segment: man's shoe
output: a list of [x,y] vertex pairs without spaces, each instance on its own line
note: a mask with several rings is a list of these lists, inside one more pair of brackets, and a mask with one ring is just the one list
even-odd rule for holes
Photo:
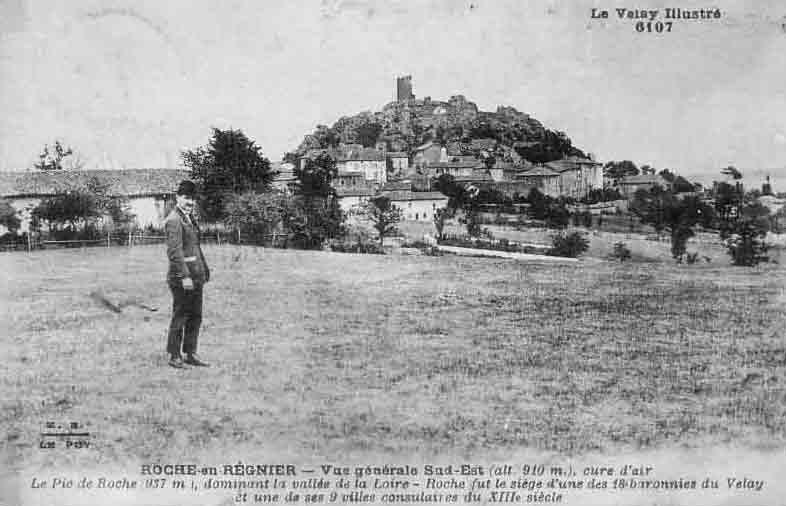
[[171,356],[168,363],[170,366],[176,368],[181,369],[185,368],[184,362],[181,356]]
[[209,364],[203,361],[195,354],[187,354],[186,358],[184,361],[184,363],[195,366],[209,367]]

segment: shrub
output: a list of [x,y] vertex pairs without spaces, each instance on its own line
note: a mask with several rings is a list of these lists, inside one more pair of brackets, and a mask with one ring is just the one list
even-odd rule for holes
[[482,230],[479,221],[479,217],[477,211],[471,208],[469,209],[465,209],[463,215],[459,220],[459,222],[465,225],[468,235],[472,237],[480,237]]
[[285,194],[281,192],[270,192],[262,193],[248,192],[241,194],[234,194],[225,198],[224,222],[228,228],[238,230],[243,234],[249,236],[251,241],[255,244],[266,244],[270,235],[282,226],[287,215],[287,208],[292,206],[291,199]]
[[763,241],[767,230],[754,220],[741,220],[736,222],[731,230],[725,232],[727,250],[732,259],[733,264],[739,266],[754,266],[759,263],[768,261],[769,257],[766,254],[770,246]]
[[625,244],[621,242],[614,243],[614,249],[612,254],[614,258],[618,259],[622,262],[631,258],[631,252],[629,248]]
[[682,263],[683,257],[685,255],[687,242],[689,239],[695,235],[691,227],[683,224],[678,224],[672,229],[671,236],[671,250],[672,256],[678,263]]
[[427,242],[423,240],[414,240],[412,241],[406,241],[401,244],[401,247],[410,248],[424,249],[433,246]]
[[428,246],[428,247],[422,250],[424,255],[429,256],[444,256],[445,254],[446,253],[438,249],[438,247],[434,246]]
[[553,236],[552,248],[548,252],[549,255],[575,258],[589,249],[589,242],[580,232],[574,232],[569,234],[561,234]]
[[370,254],[384,254],[384,250],[382,246],[379,245],[378,241],[365,241],[359,238],[354,239],[346,238],[334,239],[329,242],[330,250],[334,252]]
[[376,254],[384,254],[384,250],[377,240],[368,230],[358,227],[348,227],[345,231],[345,235],[337,238],[329,239],[328,244],[330,250],[336,252],[353,253]]

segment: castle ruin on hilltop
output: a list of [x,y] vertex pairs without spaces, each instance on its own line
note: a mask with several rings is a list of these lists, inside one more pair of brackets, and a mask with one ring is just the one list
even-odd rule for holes
[[396,83],[396,101],[400,102],[408,100],[414,100],[415,96],[412,91],[412,78],[411,74],[406,76],[402,76],[397,78]]

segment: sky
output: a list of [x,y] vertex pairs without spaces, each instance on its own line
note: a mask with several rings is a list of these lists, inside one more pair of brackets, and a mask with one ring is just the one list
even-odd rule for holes
[[[786,190],[786,7],[779,1],[722,1],[718,3],[644,0],[587,1],[391,0],[256,1],[158,0],[0,0],[0,170],[29,169],[44,145],[58,139],[74,149],[87,168],[179,167],[181,151],[208,143],[211,128],[239,128],[257,142],[272,161],[293,148],[318,124],[332,124],[338,117],[381,108],[394,97],[395,77],[412,74],[415,95],[442,99],[461,93],[485,111],[509,104],[541,121],[547,128],[565,131],[578,147],[601,161],[628,159],[709,182],[727,165],[736,165],[754,185],[770,174],[778,191]],[[664,21],[664,7],[721,8],[721,19],[674,21],[670,33],[637,33],[634,21],[617,19],[616,8],[659,9],[658,21]],[[592,8],[609,10],[610,19],[591,19]]]

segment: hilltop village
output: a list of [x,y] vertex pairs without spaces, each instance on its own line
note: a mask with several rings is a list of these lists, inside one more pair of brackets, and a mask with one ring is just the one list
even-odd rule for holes
[[64,165],[73,151],[57,142],[51,151],[46,146],[34,170],[0,173],[1,225],[8,231],[0,238],[12,248],[32,249],[45,243],[131,243],[145,229],[157,237],[162,221],[173,204],[173,190],[182,179],[195,179],[202,189],[201,211],[215,241],[227,240],[308,248],[358,248],[373,227],[380,250],[386,235],[395,234],[397,221],[415,222],[411,233],[428,240],[444,240],[443,227],[462,225],[473,241],[483,234],[490,240],[493,232],[482,224],[563,230],[571,223],[586,230],[612,229],[643,232],[669,230],[673,241],[672,257],[681,262],[696,225],[725,239],[735,234],[744,238],[782,231],[786,210],[784,195],[774,193],[768,179],[760,189],[742,187],[742,173],[732,166],[720,170],[725,179],[706,189],[666,169],[638,166],[628,160],[601,163],[577,147],[564,132],[550,130],[530,115],[508,106],[499,106],[494,112],[482,111],[462,94],[443,100],[415,97],[411,75],[395,80],[395,99],[377,111],[341,117],[331,126],[319,125],[278,162],[269,162],[258,145],[239,130],[214,129],[209,144],[182,152],[183,169],[84,170]]
[[482,191],[493,192],[513,200],[526,196],[536,187],[546,196],[579,199],[604,186],[602,165],[574,147],[564,134],[547,130],[536,119],[511,107],[499,106],[495,112],[479,111],[478,106],[461,95],[454,95],[446,101],[434,100],[430,97],[416,98],[413,92],[411,75],[396,79],[396,100],[384,106],[381,111],[340,118],[332,127],[318,126],[312,134],[306,135],[299,147],[277,166],[276,185],[283,188],[294,182],[294,167],[325,153],[335,160],[339,172],[334,184],[345,211],[377,195],[385,195],[406,210],[406,219],[432,220],[433,211],[448,199],[433,188],[434,181],[443,175],[450,175],[456,183]]

